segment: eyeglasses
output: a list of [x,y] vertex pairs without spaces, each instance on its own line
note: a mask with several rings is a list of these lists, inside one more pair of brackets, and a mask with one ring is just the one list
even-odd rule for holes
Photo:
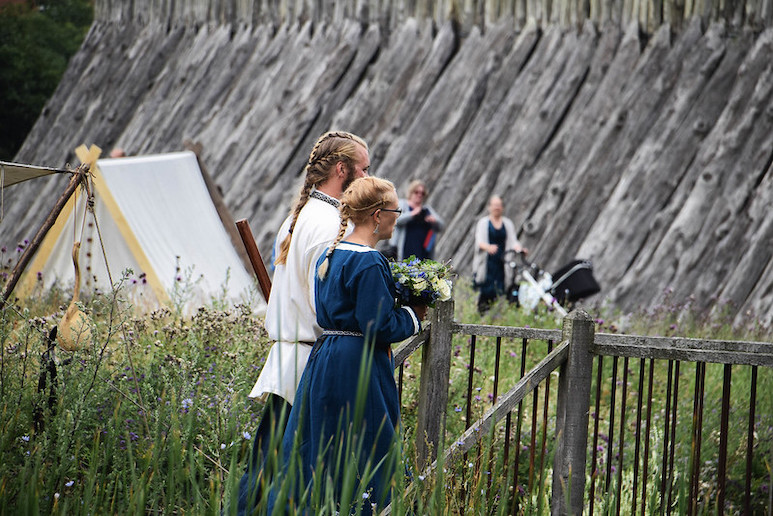
[[395,209],[379,208],[372,213],[371,216],[375,214],[376,212],[380,210],[382,211],[393,212],[398,214],[398,216],[401,215],[403,210],[399,208]]
[[427,193],[423,190],[415,190],[411,193],[423,196],[427,195],[425,194]]

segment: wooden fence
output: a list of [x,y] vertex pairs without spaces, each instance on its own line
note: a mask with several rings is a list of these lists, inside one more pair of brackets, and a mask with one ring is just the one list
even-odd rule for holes
[[[754,450],[773,450],[773,414],[757,410],[758,367],[762,366],[765,379],[773,379],[773,344],[768,343],[595,334],[595,323],[583,310],[573,312],[563,319],[563,331],[462,324],[453,321],[453,302],[440,303],[427,330],[395,351],[395,364],[401,364],[421,346],[422,360],[416,428],[418,464],[430,469],[442,449],[446,466],[471,453],[498,424],[505,448],[504,475],[513,485],[507,513],[517,513],[532,489],[550,490],[549,508],[553,514],[592,514],[602,499],[605,513],[670,513],[675,510],[694,515],[713,505],[715,512],[771,513],[773,500],[752,484],[753,468],[759,481],[760,463],[770,468],[770,458]],[[449,412],[449,371],[454,354],[454,337],[467,341],[469,351],[466,431],[454,438],[445,434]],[[475,422],[471,419],[475,349],[485,339],[496,339],[496,360],[492,404]],[[521,374],[504,395],[498,395],[502,341],[510,339],[522,340],[524,353],[521,359]],[[548,347],[541,360],[527,372],[524,367],[527,341],[547,341]],[[707,367],[720,369],[722,391],[717,402],[705,391]],[[526,495],[519,495],[519,454],[521,449],[528,450],[528,476]],[[523,401],[533,395],[533,413],[522,437]],[[551,460],[547,448],[551,448],[553,477],[538,485]],[[550,388],[550,375],[558,372],[558,388],[554,398]],[[738,378],[731,398],[731,379],[735,370]],[[735,476],[729,478],[730,453],[733,458]],[[695,368],[694,381],[687,372],[691,363]],[[728,488],[735,490],[733,500],[727,499]],[[399,380],[402,389],[403,369],[400,365]],[[545,403],[537,394],[542,385]],[[515,457],[508,457],[508,448],[513,447]],[[515,463],[509,475],[508,460]],[[768,491],[773,483],[768,473]]]

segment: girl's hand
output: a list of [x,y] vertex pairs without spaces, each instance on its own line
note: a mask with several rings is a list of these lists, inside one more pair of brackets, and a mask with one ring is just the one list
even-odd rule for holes
[[410,306],[416,314],[418,319],[420,320],[424,320],[426,316],[427,309],[427,305],[418,305],[414,306]]

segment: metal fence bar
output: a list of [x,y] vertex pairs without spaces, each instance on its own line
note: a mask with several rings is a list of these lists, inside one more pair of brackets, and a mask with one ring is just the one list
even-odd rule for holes
[[[497,336],[496,341],[495,359],[494,372],[494,381],[492,397],[491,401],[492,405],[496,404],[498,394],[498,390],[500,367],[501,345],[502,338]],[[489,463],[488,471],[492,471],[491,465],[494,459],[494,447],[492,446],[489,450],[488,465]],[[509,429],[510,413],[508,413],[506,419],[506,431],[505,435],[509,437]],[[491,487],[493,474],[488,477],[487,490]],[[506,471],[507,453],[507,449],[505,451],[504,468]],[[510,438],[505,438],[505,445],[506,449]]]
[[674,387],[672,393],[672,401],[671,408],[672,412],[671,419],[671,433],[669,441],[670,446],[669,455],[669,463],[668,508],[668,514],[670,514],[672,505],[672,500],[674,477],[674,460],[676,444],[676,435],[678,404],[679,381],[680,373],[680,362],[676,360],[674,367]]
[[530,439],[529,462],[528,487],[528,491],[531,495],[533,491],[534,483],[534,468],[535,464],[536,442],[537,420],[539,385],[536,385],[532,393],[532,407],[531,426]]
[[[538,497],[538,513],[542,513],[542,496],[544,485],[544,474],[545,470],[544,466],[545,460],[547,436],[549,402],[550,392],[550,375],[545,380],[545,388],[542,418],[542,433],[540,447],[540,471]],[[553,344],[553,340],[548,340],[547,347],[548,355],[552,350]]]
[[467,399],[466,414],[465,429],[469,428],[472,423],[472,402],[473,376],[475,365],[476,334],[470,337],[470,355],[468,367],[469,370],[468,375],[468,382],[466,398]]
[[754,425],[756,405],[757,375],[757,366],[751,367],[750,394],[750,407],[747,440],[746,475],[744,501],[744,514],[751,514],[751,489],[752,463],[754,440]]
[[495,365],[495,370],[493,390],[493,395],[492,404],[496,403],[498,395],[498,389],[500,377],[500,363],[501,351],[502,337],[497,337],[496,340]]
[[668,454],[670,431],[671,397],[673,377],[673,372],[674,362],[669,360],[668,365],[665,415],[664,422],[663,445],[662,456],[660,500],[661,506],[660,514],[664,514],[667,503],[667,497],[666,490],[668,479]]
[[612,474],[612,454],[614,442],[615,417],[616,387],[618,364],[618,356],[613,356],[612,373],[611,390],[610,415],[607,436],[607,454],[606,465],[605,488],[605,492],[608,493],[609,491]]
[[[519,492],[518,477],[518,469],[520,457],[520,451],[523,411],[523,400],[518,401],[518,411],[517,415],[515,451],[514,463],[513,486],[513,500],[511,514],[518,514],[518,496]],[[522,342],[520,369],[520,374],[519,378],[521,379],[525,376],[526,354],[528,339],[523,337]]]
[[598,468],[597,459],[599,432],[600,412],[601,391],[603,363],[603,356],[599,354],[598,359],[596,386],[593,440],[592,451],[591,482],[589,496],[589,516],[593,516],[594,512],[595,496],[595,486],[598,475]]
[[696,366],[695,384],[693,406],[694,404],[692,433],[691,456],[690,491],[687,515],[697,514],[698,507],[697,498],[700,474],[702,433],[703,399],[704,392],[705,370],[705,363],[699,361]]
[[727,454],[729,423],[731,380],[732,373],[730,364],[726,364],[723,369],[723,386],[721,410],[720,435],[719,454],[717,488],[718,486],[717,501],[717,511],[722,514],[724,507],[726,484],[726,472]]
[[624,460],[625,440],[626,411],[628,376],[629,357],[625,357],[623,363],[623,377],[622,384],[621,407],[620,430],[619,444],[617,480],[616,491],[616,507],[615,514],[619,516],[622,503],[621,497],[623,480],[622,477]]
[[650,358],[649,365],[647,404],[645,439],[644,456],[642,478],[642,487],[641,514],[645,516],[647,493],[648,468],[649,462],[650,441],[651,431],[653,390],[654,370],[654,360]]
[[[632,516],[636,516],[637,502],[638,476],[640,460],[641,430],[643,403],[643,396],[645,365],[645,359],[639,359],[639,370],[637,392],[637,403],[635,429],[635,444],[633,468],[633,481],[631,511]],[[645,456],[645,461],[648,459]]]

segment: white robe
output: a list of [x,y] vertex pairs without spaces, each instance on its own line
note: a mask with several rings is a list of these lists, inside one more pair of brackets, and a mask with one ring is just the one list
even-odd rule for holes
[[[286,262],[275,267],[272,287],[265,318],[265,324],[269,337],[274,341],[258,379],[248,397],[265,399],[269,392],[280,396],[292,404],[296,390],[314,342],[322,331],[317,323],[314,296],[315,267],[317,260],[335,238],[340,228],[340,217],[338,208],[322,200],[311,197],[298,215]],[[275,256],[279,251],[279,246],[289,231],[290,217],[287,218],[279,230],[275,244]]]

